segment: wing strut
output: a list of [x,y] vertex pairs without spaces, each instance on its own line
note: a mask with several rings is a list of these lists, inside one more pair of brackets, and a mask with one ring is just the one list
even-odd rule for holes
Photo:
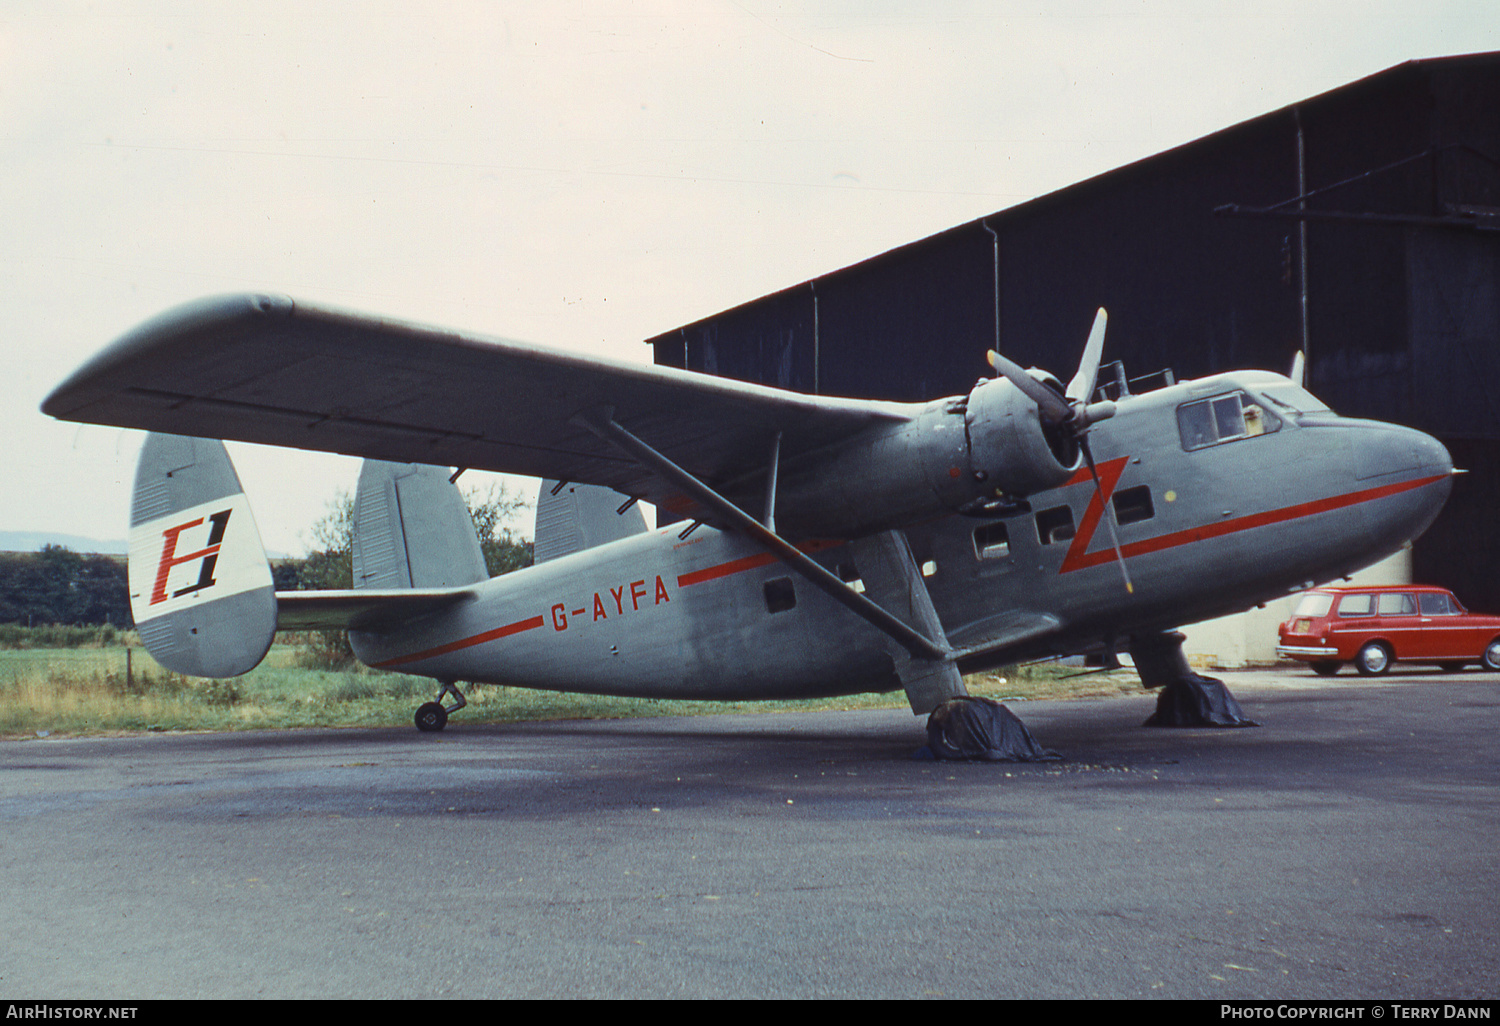
[[574,419],[578,423],[619,448],[742,531],[816,587],[890,637],[917,659],[947,662],[954,656],[951,648],[928,638],[849,586],[773,531],[620,425],[613,418],[613,409],[606,407],[581,412]]

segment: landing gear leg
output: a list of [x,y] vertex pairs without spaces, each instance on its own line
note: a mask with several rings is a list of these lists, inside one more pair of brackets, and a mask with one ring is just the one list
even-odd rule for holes
[[[467,702],[455,681],[440,681],[441,689],[437,701],[426,703],[417,709],[414,720],[416,726],[420,731],[427,732],[441,731],[446,725],[449,714],[466,706]],[[451,693],[456,700],[452,705],[444,706],[441,702]]]
[[1237,702],[1222,681],[1199,675],[1191,669],[1182,650],[1184,635],[1178,631],[1130,637],[1129,650],[1145,688],[1163,688],[1158,698],[1156,712],[1145,722],[1145,726],[1174,726],[1245,727],[1258,725],[1246,717]]

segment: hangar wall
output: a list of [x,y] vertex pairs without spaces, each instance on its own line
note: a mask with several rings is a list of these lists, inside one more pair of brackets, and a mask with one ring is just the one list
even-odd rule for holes
[[1491,512],[1500,502],[1500,226],[1500,53],[1408,63],[1026,203],[957,227],[653,338],[656,362],[822,394],[918,400],[965,392],[986,369],[983,353],[995,344],[1016,362],[1051,368],[1066,378],[1075,366],[1096,307],[1111,310],[1106,359],[1121,359],[1132,376],[1171,367],[1180,379],[1248,366],[1286,370],[1299,348],[1307,353],[1309,386],[1339,412],[1408,424],[1440,437],[1470,474],[1459,479],[1444,514],[1411,553],[1416,578],[1452,587],[1470,608],[1500,611],[1500,552]]

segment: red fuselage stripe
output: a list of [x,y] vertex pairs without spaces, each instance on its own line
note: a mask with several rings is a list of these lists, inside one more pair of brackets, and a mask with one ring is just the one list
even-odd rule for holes
[[414,662],[446,654],[482,644],[528,630],[539,628],[544,625],[544,616],[537,616],[467,638],[420,652],[372,664],[376,668],[381,668]]
[[[1444,480],[1447,475],[1437,475],[1334,496],[1301,504],[1225,520],[1122,545],[1122,553],[1126,558],[1168,549],[1256,528],[1290,521],[1392,496]],[[1091,541],[1094,531],[1080,532],[1058,572],[1065,573],[1113,562],[1116,555],[1111,547],[1087,555],[1083,551]],[[1100,498],[1096,493],[1090,504],[1090,513],[1096,504],[1102,509]],[[1111,483],[1105,493],[1113,491]]]
[[[1437,475],[1334,496],[1283,508],[1212,523],[1123,545],[1121,550],[1127,558],[1160,551],[1256,528],[1303,518],[1406,492],[1443,480],[1446,475]],[[1106,501],[1113,492],[1126,463],[1124,458],[1098,466],[1103,494],[1095,493],[1080,523],[1080,527],[1058,572],[1067,573],[1111,563],[1116,555],[1111,547],[1090,554],[1085,551],[1093,538]],[[376,669],[411,663],[469,648],[543,626],[545,618],[540,615],[424,651],[372,664]],[[767,551],[679,575],[676,581],[680,589],[774,564],[776,557]],[[822,540],[803,545],[804,551],[815,551],[842,543]],[[1092,479],[1085,470],[1064,484],[1079,484]]]
[[[678,587],[681,588],[718,579],[772,564],[777,561],[777,557],[769,552],[764,552],[683,574],[678,576]],[[842,540],[820,539],[813,539],[797,545],[804,553],[811,554],[844,544]]]
[[708,567],[678,576],[678,584],[680,588],[718,579],[738,573],[768,565],[775,562],[776,558],[771,552],[765,552],[732,561]]

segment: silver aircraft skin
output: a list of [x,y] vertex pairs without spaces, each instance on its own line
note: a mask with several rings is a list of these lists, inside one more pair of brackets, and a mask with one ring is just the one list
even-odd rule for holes
[[[973,653],[959,658],[965,671],[1025,658],[1099,649],[1108,641],[1225,615],[1354,571],[1399,548],[1428,525],[1446,497],[1451,466],[1442,446],[1407,428],[1337,417],[1284,376],[1243,371],[1181,384],[1125,400],[1117,417],[1094,429],[1104,498],[1137,490],[1133,514],[1153,513],[1118,527],[1134,590],[1126,593],[1101,517],[1103,506],[1085,470],[1063,487],[1030,496],[1031,513],[982,519],[953,515],[907,529],[912,549],[950,643]],[[683,540],[678,524],[494,579],[463,607],[399,629],[352,635],[357,655],[369,665],[440,678],[636,696],[738,700],[885,691],[898,687],[879,633],[803,582],[750,540],[705,526]],[[1277,430],[1188,452],[1180,444],[1176,409],[1188,400],[1242,393],[1283,414]],[[1072,536],[1045,542],[1037,518],[1062,508],[1073,526]],[[796,605],[769,613],[764,590],[773,581],[787,581]],[[828,568],[850,564],[848,545],[834,544],[814,554]],[[1266,400],[1268,393],[1305,408],[1299,416]],[[1359,468],[1400,467],[1361,479]],[[983,540],[998,537],[1004,527],[1004,551]]]
[[[1078,374],[1068,385],[993,357],[1000,374],[966,395],[919,405],[824,399],[665,369],[644,370],[255,297],[200,303],[139,328],[61,385],[42,409],[64,419],[117,424],[195,438],[152,435],[143,451],[132,521],[132,600],[147,648],[181,672],[231,676],[255,665],[278,627],[343,626],[366,665],[435,678],[450,695],[459,681],[630,696],[742,700],[905,690],[916,714],[963,693],[960,672],[1051,655],[1103,651],[1347,575],[1405,546],[1430,525],[1451,490],[1452,460],[1437,440],[1409,428],[1337,416],[1291,378],[1261,370],[1228,373],[1102,400],[1094,387],[1105,320],[1101,310]],[[369,456],[356,507],[356,589],[342,593],[273,593],[244,497],[221,445],[194,440],[227,437]],[[473,567],[474,542],[448,467],[544,474],[572,483],[595,509],[563,524],[570,530],[640,498],[688,515],[682,523],[612,532],[615,540],[566,546],[535,566],[489,580]],[[487,381],[508,421],[469,414]],[[447,370],[450,398],[431,389]]]

